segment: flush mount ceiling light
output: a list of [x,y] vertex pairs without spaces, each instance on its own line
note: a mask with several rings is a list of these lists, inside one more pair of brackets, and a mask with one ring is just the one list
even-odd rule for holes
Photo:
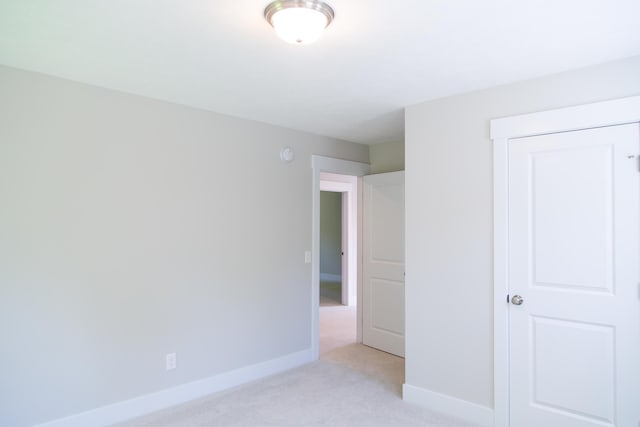
[[280,0],[271,2],[264,10],[264,17],[274,28],[278,36],[287,42],[295,44],[304,44],[311,43],[319,39],[323,31],[332,21],[334,17],[334,12],[332,8],[324,2],[313,0]]

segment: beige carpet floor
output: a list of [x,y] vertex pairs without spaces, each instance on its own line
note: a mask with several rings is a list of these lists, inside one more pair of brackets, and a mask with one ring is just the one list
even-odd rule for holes
[[340,282],[320,281],[320,306],[330,306],[341,305],[342,295],[342,285]]
[[118,425],[122,427],[169,427],[232,426],[236,427],[291,426],[311,427],[316,426],[368,426],[472,427],[474,426],[405,402],[401,398],[401,389],[404,378],[404,359],[355,343],[355,307],[331,306],[320,308],[320,360],[311,364],[146,416]]
[[328,304],[320,307],[319,318],[319,351],[321,359],[332,351],[356,342],[356,306],[349,307],[338,304]]

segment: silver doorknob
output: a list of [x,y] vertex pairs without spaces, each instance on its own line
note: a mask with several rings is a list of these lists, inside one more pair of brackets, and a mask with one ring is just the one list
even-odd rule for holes
[[514,295],[511,299],[511,303],[515,305],[522,305],[524,301],[524,299],[519,295]]

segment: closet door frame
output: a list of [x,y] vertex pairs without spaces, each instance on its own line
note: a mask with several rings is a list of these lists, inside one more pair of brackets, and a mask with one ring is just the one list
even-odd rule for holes
[[509,427],[509,372],[508,305],[506,298],[508,291],[508,216],[508,153],[509,141],[515,138],[633,123],[640,123],[640,95],[619,99],[491,120],[490,127],[490,136],[493,142],[494,220],[494,396],[494,427]]

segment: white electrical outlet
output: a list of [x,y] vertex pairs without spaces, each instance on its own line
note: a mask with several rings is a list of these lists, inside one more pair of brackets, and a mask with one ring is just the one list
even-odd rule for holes
[[311,263],[311,251],[305,251],[305,263]]
[[166,355],[166,369],[167,371],[172,370],[176,368],[176,353],[170,353]]

